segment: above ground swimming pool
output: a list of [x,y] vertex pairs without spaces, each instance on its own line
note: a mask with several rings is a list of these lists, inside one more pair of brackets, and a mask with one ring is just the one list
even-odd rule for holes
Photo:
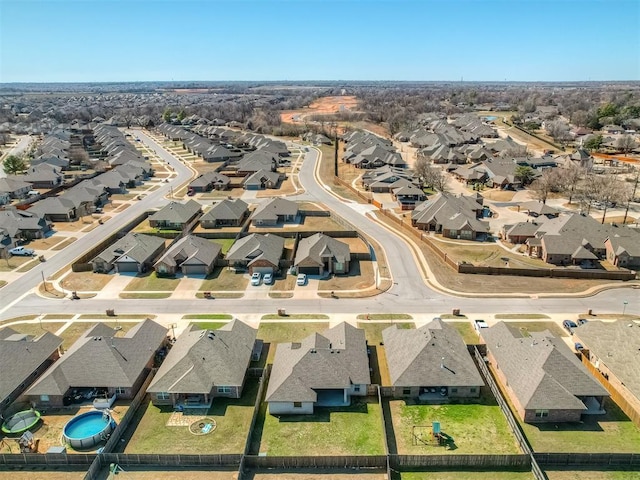
[[7,419],[2,425],[2,432],[8,434],[16,434],[25,432],[37,424],[40,419],[41,413],[32,409],[19,412]]
[[79,415],[73,418],[64,426],[63,435],[65,442],[75,449],[83,449],[90,448],[106,440],[112,431],[115,429],[116,423],[107,411],[94,410]]

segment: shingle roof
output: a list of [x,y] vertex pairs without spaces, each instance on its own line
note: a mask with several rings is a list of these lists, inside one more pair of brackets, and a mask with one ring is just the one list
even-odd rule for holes
[[236,241],[231,247],[227,253],[226,257],[230,262],[239,261],[247,261],[249,266],[259,260],[264,260],[273,265],[278,266],[284,247],[284,238],[271,234],[262,235],[260,234],[251,234]]
[[201,222],[220,220],[238,220],[244,215],[248,208],[248,204],[242,200],[237,198],[233,200],[226,199],[217,203],[200,218]]
[[331,258],[340,263],[348,262],[351,258],[349,245],[321,233],[317,233],[309,237],[300,240],[298,244],[294,265],[297,265],[305,261],[312,261],[320,266],[324,263],[323,258]]
[[398,329],[396,325],[389,327],[382,332],[389,371],[392,385],[397,386],[482,386],[484,383],[472,359],[462,338],[455,328],[438,319],[434,320],[419,329]]
[[478,220],[475,212],[483,207],[473,197],[461,196],[456,196],[445,193],[439,193],[430,199],[418,205],[412,213],[412,219],[418,224],[428,224],[434,222],[440,225],[445,229],[453,229],[460,230],[464,226],[468,225],[473,231],[480,232],[489,232],[489,227],[488,223]]
[[45,372],[41,378],[25,393],[29,395],[64,395],[70,387],[132,387],[145,367],[165,339],[167,329],[148,318],[134,327],[123,337],[116,337],[116,330],[100,323],[86,331],[83,337],[76,341],[61,359]]
[[30,377],[33,372],[50,356],[55,352],[62,343],[62,339],[48,331],[36,338],[18,333],[14,330],[8,327],[0,330],[0,372],[0,403]]
[[148,392],[195,393],[210,393],[214,386],[242,386],[247,368],[250,362],[257,331],[239,320],[234,320],[214,331],[202,330],[193,325],[180,335],[148,388]]
[[252,216],[252,220],[263,220],[275,221],[280,216],[294,216],[298,214],[298,203],[279,197],[277,197],[265,202],[264,202],[257,207]]
[[149,235],[134,233],[130,233],[113,244],[102,252],[91,261],[94,262],[101,260],[108,263],[113,263],[119,258],[125,255],[140,263],[145,263],[162,244],[166,241],[162,238]]
[[489,328],[482,330],[482,336],[499,367],[506,377],[510,387],[518,399],[520,404],[526,409],[553,409],[586,410],[586,406],[577,396],[609,396],[608,392],[590,374],[562,339],[556,338],[549,332],[531,332],[531,337],[522,337],[513,331],[502,321]]
[[149,221],[179,223],[183,223],[188,221],[201,210],[201,205],[194,200],[190,200],[185,203],[171,202],[149,217]]
[[208,266],[212,265],[221,253],[221,245],[198,236],[192,235],[187,235],[176,242],[156,261],[155,266],[161,263],[176,266],[179,261],[181,265],[204,265]]
[[318,399],[315,389],[343,389],[355,385],[370,384],[369,366],[364,331],[343,322],[338,325],[323,332],[313,334],[298,343],[279,344],[277,348],[270,380],[266,396],[266,402],[280,402],[299,401],[314,402]]
[[610,371],[640,400],[640,325],[634,321],[618,320],[614,322],[605,322],[591,320],[574,329],[575,341],[579,341],[605,364]]

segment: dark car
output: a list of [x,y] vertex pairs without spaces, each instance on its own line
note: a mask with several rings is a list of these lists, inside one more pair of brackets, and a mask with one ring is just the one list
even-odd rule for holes
[[573,330],[575,327],[576,329],[578,325],[574,322],[570,320],[564,320],[562,324],[565,329],[571,334],[573,334]]
[[578,325],[582,325],[588,322],[588,320],[586,319],[578,319]]

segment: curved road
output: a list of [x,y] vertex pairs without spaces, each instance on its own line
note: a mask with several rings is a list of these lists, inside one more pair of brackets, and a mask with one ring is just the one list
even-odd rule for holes
[[[191,171],[143,132],[136,131],[136,136],[175,168],[178,174],[173,180],[73,244],[72,252],[66,249],[47,262],[29,271],[20,279],[0,289],[0,319],[36,313],[57,313],[67,311],[78,313],[97,313],[113,307],[118,312],[145,314],[150,312],[182,314],[209,311],[242,314],[274,313],[279,308],[286,308],[289,313],[335,313],[400,312],[438,315],[457,307],[465,313],[541,313],[574,314],[593,309],[597,312],[621,312],[626,301],[626,313],[640,313],[640,291],[630,289],[613,289],[585,298],[471,298],[453,297],[433,290],[424,283],[422,273],[415,262],[409,246],[398,237],[366,217],[367,205],[340,202],[322,185],[317,182],[314,174],[319,154],[314,148],[308,152],[300,172],[300,182],[310,196],[323,203],[358,228],[378,241],[383,246],[395,285],[389,291],[373,297],[361,299],[267,299],[254,302],[232,299],[200,300],[105,300],[87,299],[79,301],[45,299],[32,293],[11,301],[40,283],[42,268],[52,273],[63,267],[101,238],[105,231],[111,232],[120,228],[137,214],[164,201],[163,195],[167,193],[170,185],[178,185],[188,179]],[[10,309],[4,306],[10,303]]]

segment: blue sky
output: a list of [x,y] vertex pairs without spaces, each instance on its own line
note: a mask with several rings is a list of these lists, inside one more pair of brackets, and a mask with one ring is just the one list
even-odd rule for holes
[[585,80],[640,80],[640,1],[539,0],[469,1],[456,0],[332,1],[291,0],[285,1],[97,0],[69,1],[0,0],[0,82],[59,82],[175,80],[387,80],[544,81]]

